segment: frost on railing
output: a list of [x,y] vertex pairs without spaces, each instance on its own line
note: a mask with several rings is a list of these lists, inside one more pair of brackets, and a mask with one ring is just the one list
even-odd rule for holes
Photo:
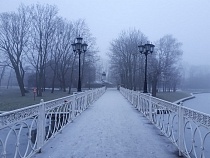
[[130,90],[120,87],[120,91],[124,97],[128,99],[131,104],[139,110],[145,116],[167,137],[168,137],[171,142],[176,145],[179,151],[179,155],[183,155],[190,158],[196,157],[197,158],[202,158],[210,156],[210,115],[189,108],[169,102],[153,97],[149,94],[142,93],[135,91]]
[[42,100],[39,104],[5,113],[0,114],[0,158],[23,158],[32,156],[36,152],[40,152],[43,145],[51,138],[61,131],[66,125],[74,120],[74,118],[81,114],[85,109],[102,95],[105,91],[105,87],[97,89],[83,92],[66,97],[61,98],[51,101],[45,102]]

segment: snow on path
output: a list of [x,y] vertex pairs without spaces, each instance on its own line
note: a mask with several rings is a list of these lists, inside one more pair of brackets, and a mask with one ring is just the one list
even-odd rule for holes
[[77,118],[64,129],[63,132],[52,139],[42,148],[42,153],[35,154],[33,158],[106,158],[104,157],[113,158],[173,158],[178,157],[176,148],[163,136],[160,133],[146,118],[131,106],[127,100],[116,90],[108,89],[107,92]]

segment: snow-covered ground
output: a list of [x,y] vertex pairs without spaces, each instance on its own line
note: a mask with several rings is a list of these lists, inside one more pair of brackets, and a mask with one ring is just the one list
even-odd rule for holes
[[112,158],[173,158],[178,157],[176,148],[166,137],[162,136],[158,129],[147,120],[143,115],[133,108],[125,98],[115,89],[108,89],[104,95],[77,118],[63,130],[62,134],[59,134],[45,145],[42,149],[42,153],[39,153],[33,156],[33,158],[103,158],[107,157]]
[[183,103],[184,106],[197,110],[205,113],[210,114],[210,93],[202,93],[198,94],[194,94],[195,98],[185,101]]

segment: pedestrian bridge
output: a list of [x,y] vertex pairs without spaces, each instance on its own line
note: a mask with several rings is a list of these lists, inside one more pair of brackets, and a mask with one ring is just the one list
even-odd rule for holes
[[70,96],[47,102],[41,102],[40,104],[6,113],[0,114],[0,153],[2,158],[19,158],[23,157],[42,158],[99,158],[107,157],[114,158],[134,158],[138,157],[147,158],[174,158],[182,155],[188,157],[208,157],[210,154],[210,116],[206,114],[179,105],[164,101],[136,91],[132,91],[121,87],[119,91],[115,89],[108,89],[102,88],[75,94]]

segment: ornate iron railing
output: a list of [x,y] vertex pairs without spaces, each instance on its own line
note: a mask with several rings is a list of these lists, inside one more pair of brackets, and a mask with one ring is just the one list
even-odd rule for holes
[[61,132],[64,127],[69,123],[73,121],[75,117],[82,113],[91,104],[101,96],[105,91],[105,87],[97,89],[83,92],[69,96],[46,102],[45,103],[42,99],[40,104],[35,105],[20,109],[0,114],[0,158],[26,158],[30,157],[37,152],[41,152],[42,147],[50,138],[54,137],[57,133]]
[[206,158],[210,156],[210,115],[185,107],[184,108],[182,103],[179,105],[169,102],[153,97],[149,94],[139,93],[141,92],[129,90],[122,87],[120,87],[120,91],[125,98],[136,108],[154,124],[174,145],[176,145],[179,151],[179,156],[183,155],[190,158]]

